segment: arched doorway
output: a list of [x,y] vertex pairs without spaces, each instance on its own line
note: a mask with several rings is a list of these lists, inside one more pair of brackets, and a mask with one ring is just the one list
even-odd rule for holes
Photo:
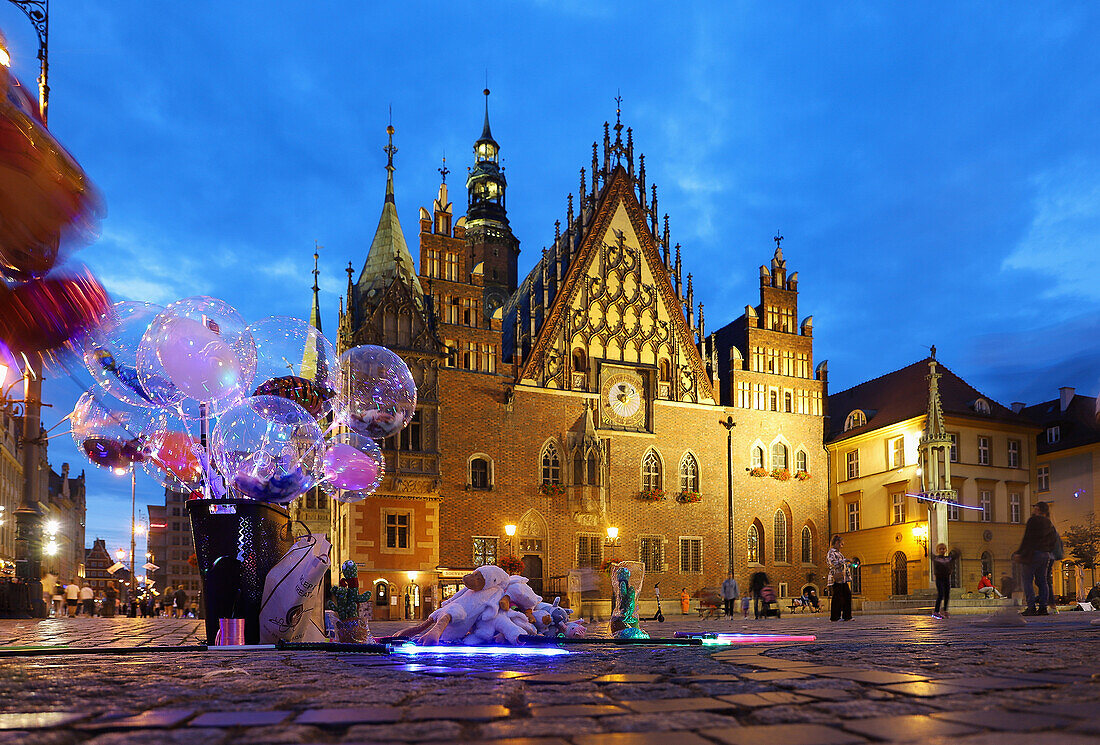
[[530,587],[538,594],[542,595],[544,584],[544,568],[546,560],[546,550],[548,543],[548,529],[546,521],[538,511],[530,510],[521,517],[518,527],[518,555],[524,562],[523,576],[528,578]]
[[374,601],[375,605],[373,618],[377,620],[390,620],[390,586],[385,580],[376,580],[374,584]]
[[892,564],[892,595],[899,596],[908,596],[908,573],[907,558],[904,552],[898,551],[893,555]]
[[421,604],[420,597],[420,589],[417,584],[413,583],[406,586],[404,595],[405,617],[406,620],[414,620],[418,618]]

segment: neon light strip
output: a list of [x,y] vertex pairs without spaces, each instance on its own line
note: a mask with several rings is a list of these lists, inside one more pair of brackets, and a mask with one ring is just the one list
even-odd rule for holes
[[394,647],[393,653],[415,656],[420,655],[457,655],[461,656],[484,655],[552,656],[569,654],[569,651],[558,647],[518,647],[453,645],[442,645],[420,646],[409,643]]
[[809,642],[816,641],[816,635],[764,635],[718,634],[714,637],[703,637],[703,644],[707,646],[737,644],[774,643],[791,642]]
[[919,500],[939,504],[944,504],[964,509],[979,510],[984,511],[984,508],[979,506],[970,506],[957,502],[932,498],[926,495],[920,494],[906,493],[906,496],[913,497]]

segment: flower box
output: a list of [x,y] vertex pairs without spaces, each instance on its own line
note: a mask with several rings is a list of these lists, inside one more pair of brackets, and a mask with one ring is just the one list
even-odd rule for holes
[[559,496],[564,495],[565,491],[564,485],[557,483],[541,483],[538,490],[540,495],[549,496]]
[[808,471],[801,470],[795,473],[795,478],[800,481],[805,481],[809,480],[811,476]]
[[648,502],[654,502],[663,501],[666,497],[662,489],[647,489],[639,492],[637,498],[639,501]]
[[786,481],[790,479],[791,475],[789,470],[785,468],[776,468],[770,473],[771,477],[777,480],[782,481]]
[[524,561],[517,557],[513,556],[509,556],[501,559],[497,562],[497,566],[504,570],[510,575],[521,575],[524,569]]
[[699,492],[690,490],[681,490],[676,497],[676,501],[683,503],[696,503],[702,500],[701,494]]
[[767,470],[762,467],[756,467],[749,470],[749,475],[753,477],[765,477],[769,475]]

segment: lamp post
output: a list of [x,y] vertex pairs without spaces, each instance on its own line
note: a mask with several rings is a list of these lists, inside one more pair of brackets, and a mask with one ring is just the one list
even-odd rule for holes
[[40,63],[40,73],[37,80],[39,87],[39,99],[40,113],[42,120],[46,123],[49,93],[49,89],[47,81],[48,71],[48,0],[8,0],[13,4],[20,8],[27,16],[33,25],[37,34],[39,45],[37,57]]
[[928,543],[929,529],[927,524],[923,525],[918,524],[913,527],[912,532],[913,538],[923,547],[924,556],[928,557]]
[[508,538],[508,544],[509,556],[514,556],[513,538],[517,530],[517,526],[513,524],[508,524],[504,526],[504,530]]
[[[136,464],[131,464],[129,470],[131,477],[131,526],[130,557],[130,589],[128,595],[129,613],[131,617],[136,617],[136,593],[135,580],[136,538],[137,529],[136,516]],[[115,469],[116,475],[123,475],[127,469]]]
[[736,425],[731,415],[724,420],[719,420],[719,424],[727,430],[727,497],[728,557],[729,565],[728,570],[731,575],[735,572],[734,509],[733,504],[733,477],[732,438],[732,430]]

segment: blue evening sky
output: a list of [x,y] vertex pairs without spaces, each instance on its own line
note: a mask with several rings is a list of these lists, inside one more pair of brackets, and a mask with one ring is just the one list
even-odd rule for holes
[[[1100,127],[1100,8],[1091,3],[683,3],[515,2],[445,3],[88,1],[51,7],[51,127],[105,194],[109,211],[99,242],[78,255],[93,267],[116,298],[166,302],[196,293],[222,297],[253,320],[269,314],[308,315],[314,240],[320,242],[325,327],[331,333],[348,261],[361,268],[382,204],[385,131],[390,105],[397,134],[397,203],[407,239],[416,254],[417,210],[435,197],[440,159],[446,152],[456,213],[464,212],[464,174],[482,121],[482,91],[488,70],[492,126],[507,169],[509,217],[521,243],[520,274],[533,264],[564,210],[621,89],[624,122],[631,127],[696,288],[712,330],[757,302],[758,266],[770,260],[778,227],[791,270],[800,271],[801,315],[814,314],[817,360],[829,359],[830,389],[837,391],[921,359],[935,343],[945,364],[1000,402],[1050,400],[1064,384],[1094,396],[1100,388]],[[130,484],[88,466],[88,542],[100,535],[113,548],[125,542]],[[37,73],[32,27],[15,7],[0,2],[0,27],[8,36],[16,72],[30,84]],[[46,423],[56,422],[79,393],[74,384],[50,383]],[[81,464],[70,439],[51,442],[50,460]],[[139,505],[163,500],[144,474],[139,482]]]

